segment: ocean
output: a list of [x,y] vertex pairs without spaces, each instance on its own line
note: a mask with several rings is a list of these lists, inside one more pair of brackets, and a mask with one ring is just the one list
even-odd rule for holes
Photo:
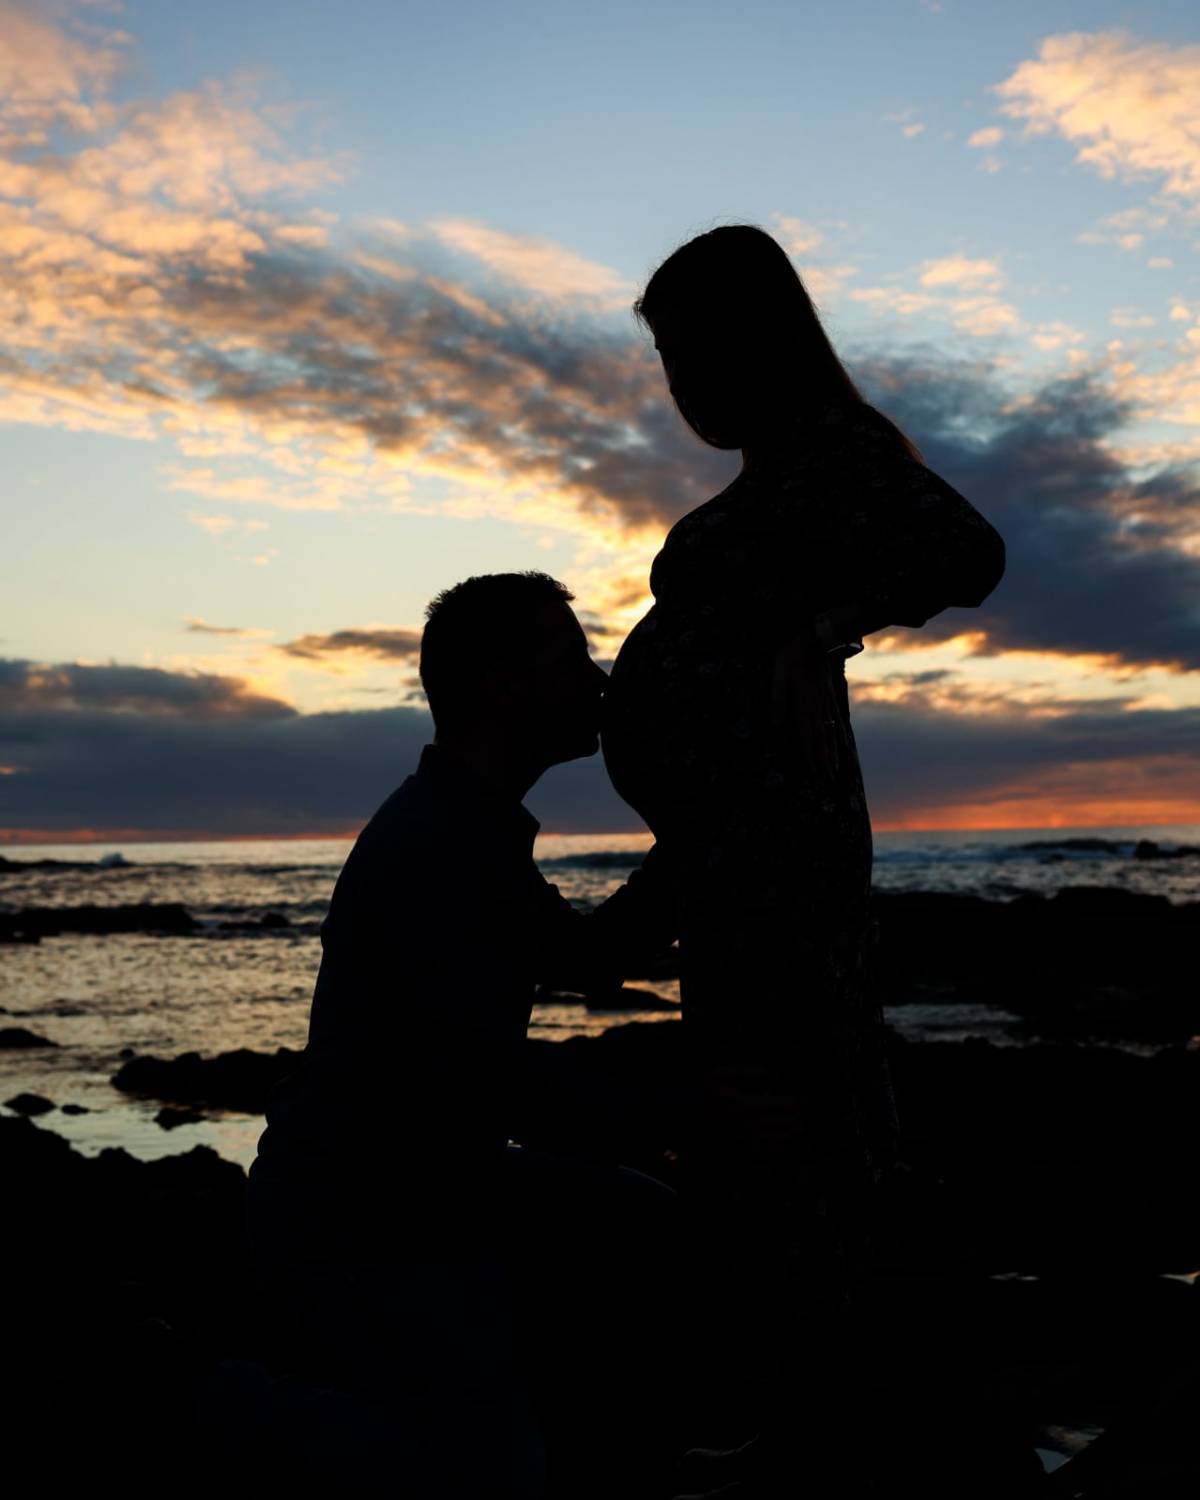
[[[0,944],[0,1027],[23,1027],[56,1044],[53,1049],[0,1050],[0,1104],[23,1092],[42,1095],[57,1107],[39,1120],[89,1155],[117,1145],[146,1160],[206,1145],[247,1166],[262,1128],[259,1117],[210,1110],[205,1120],[166,1131],[155,1120],[160,1104],[125,1097],[109,1081],[127,1055],[302,1048],[319,954],[319,930],[338,871],[352,846],[346,841],[242,841],[7,848],[0,860],[0,913],[40,907],[178,902],[199,924],[187,934],[62,934],[34,944]],[[1200,825],[1180,827],[877,833],[873,882],[880,891],[955,892],[1006,902],[1027,891],[1048,895],[1069,886],[1103,886],[1162,896],[1175,903],[1200,901],[1200,854],[1172,857],[1177,850],[1200,846]],[[650,844],[648,835],[541,835],[534,852],[545,875],[570,899],[586,909],[617,888]],[[914,1004],[890,1008],[888,1021],[909,1039],[981,1037],[1016,1045],[1007,1012],[958,1000],[954,1005]],[[675,1024],[669,1010],[601,1012],[559,1002],[535,1005],[530,1035],[551,1039],[594,1033],[635,1019]],[[677,1001],[677,983],[637,981],[637,987]],[[470,848],[461,850],[463,884],[473,880]],[[62,1105],[81,1106],[86,1113],[62,1113]]]

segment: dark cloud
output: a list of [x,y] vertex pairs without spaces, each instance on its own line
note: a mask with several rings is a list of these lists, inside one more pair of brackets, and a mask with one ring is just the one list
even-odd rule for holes
[[[178,354],[188,383],[205,403],[229,407],[259,422],[287,421],[313,432],[355,430],[385,452],[413,448],[447,456],[486,453],[503,472],[565,489],[581,507],[615,507],[631,525],[675,518],[727,483],[737,468],[737,459],[706,447],[685,427],[667,398],[660,367],[646,339],[594,319],[533,310],[527,300],[493,288],[487,301],[462,297],[436,274],[407,274],[400,282],[373,267],[327,256],[274,253],[253,258],[242,281],[233,286],[204,277],[182,277],[166,288],[166,314],[187,332]],[[256,347],[254,358],[226,352],[233,331]]]
[[277,646],[278,650],[294,657],[316,661],[331,654],[352,653],[386,659],[409,659],[419,654],[421,638],[420,631],[402,629],[345,629],[326,634],[307,634]]
[[81,714],[43,713],[6,721],[0,736],[0,761],[19,768],[18,774],[0,778],[0,825],[55,830],[104,827],[141,828],[199,835],[338,833],[357,827],[415,764],[421,747],[430,737],[428,716],[411,708],[190,723],[171,717],[90,712]]
[[[305,251],[264,248],[248,255],[237,276],[217,275],[204,260],[179,256],[159,266],[153,303],[137,301],[135,318],[57,351],[8,355],[7,372],[17,388],[60,392],[76,406],[99,403],[113,423],[157,422],[159,403],[131,385],[130,361],[146,353],[170,376],[173,403],[204,422],[214,409],[234,414],[262,434],[283,430],[334,444],[362,439],[403,463],[434,459],[467,484],[471,473],[548,487],[569,507],[636,526],[664,527],[726,485],[737,471],[738,457],[700,444],[675,412],[650,341],[627,322],[574,315],[493,283],[468,294],[445,279],[438,249],[418,239],[413,243]],[[1013,388],[993,368],[916,349],[889,355],[867,348],[845,352],[864,389],[913,435],[931,464],[994,521],[1007,542],[1008,575],[980,611],[951,611],[926,626],[918,639],[935,640],[968,626],[987,631],[986,651],[1019,649],[1105,654],[1128,664],[1163,663],[1190,670],[1200,667],[1200,560],[1182,545],[1200,526],[1200,486],[1194,466],[1167,466],[1151,476],[1125,467],[1114,451],[1134,415],[1095,374],[1054,380],[1033,391]],[[203,484],[239,483],[242,459],[209,463]],[[124,319],[126,301],[95,288],[89,301]],[[316,472],[296,481],[300,502],[321,489]]]
[[[419,276],[398,285],[361,273],[262,258],[251,269],[243,296],[198,280],[179,291],[189,328],[213,343],[192,372],[209,400],[264,419],[354,428],[382,447],[486,453],[507,474],[550,482],[584,510],[603,507],[630,524],[668,525],[732,479],[739,460],[701,445],[674,412],[654,353],[640,336],[584,319],[534,314],[493,292],[490,308],[465,305]],[[1145,478],[1126,469],[1107,445],[1134,416],[1093,374],[1054,380],[1033,392],[1013,392],[988,367],[917,351],[887,356],[861,349],[848,362],[867,393],[909,430],[933,467],[992,519],[1008,544],[1008,576],[980,611],[953,610],[926,626],[919,639],[935,640],[968,627],[987,630],[986,650],[1027,649],[1110,655],[1128,664],[1159,662],[1190,670],[1200,666],[1200,560],[1182,550],[1181,540],[1200,525],[1200,483],[1194,466],[1177,465]],[[215,347],[234,326],[255,338],[263,355],[250,368]]]
[[863,384],[917,441],[930,465],[976,505],[1006,538],[1008,562],[1005,578],[979,611],[950,610],[910,636],[915,644],[974,627],[987,632],[986,652],[1018,649],[1107,655],[1129,665],[1160,662],[1185,671],[1200,668],[1200,559],[1181,550],[1182,539],[1200,527],[1200,480],[1194,465],[1167,467],[1149,479],[1136,479],[1105,446],[1132,414],[1090,376],[1054,381],[1018,404],[983,370],[909,356],[884,361],[865,359],[854,367]]
[[1084,700],[1056,706],[1052,715],[1022,711],[976,713],[939,711],[917,690],[900,703],[867,702],[855,707],[854,723],[872,815],[881,821],[907,820],[915,807],[927,810],[964,804],[1001,804],[1016,799],[1093,797],[1099,801],[1141,794],[1147,798],[1156,782],[1162,800],[1197,801],[1195,767],[1200,761],[1200,709],[1131,710],[1112,700]]
[[190,633],[196,633],[234,637],[246,637],[254,634],[250,630],[240,627],[220,626],[206,621],[200,618],[189,617],[184,620],[185,629]]
[[[25,705],[0,719],[0,764],[16,771],[0,777],[0,829],[39,828],[47,831],[110,827],[203,835],[341,834],[358,827],[415,765],[432,732],[427,711],[411,706],[299,715],[279,704],[270,712],[200,714],[76,706],[58,700]],[[984,713],[937,711],[928,693],[942,691],[941,682],[915,684],[900,703],[859,702],[855,722],[872,813],[879,821],[905,820],[915,808],[934,815],[939,807],[1002,805],[1015,796],[1122,793],[1137,784],[1183,801],[1195,794],[1194,768],[1200,753],[1200,710],[1130,710],[1120,703],[1081,700],[1055,716],[1040,716],[1013,705]],[[598,757],[554,768],[535,789],[528,802],[547,830],[593,832],[635,829],[639,822],[611,790]]]
[[40,664],[23,660],[0,660],[0,710],[12,715],[24,715],[66,710],[75,715],[93,711],[118,711],[137,715],[170,716],[191,720],[220,719],[274,719],[294,716],[295,710],[284,701],[252,692],[240,678],[200,672],[177,672],[127,665]]

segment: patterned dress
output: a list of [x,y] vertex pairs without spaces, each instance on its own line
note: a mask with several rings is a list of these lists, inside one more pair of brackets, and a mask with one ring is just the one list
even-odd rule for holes
[[814,775],[803,755],[796,722],[773,723],[772,674],[778,649],[823,621],[827,644],[887,624],[920,624],[949,605],[979,605],[1004,572],[1004,545],[994,529],[951,487],[899,448],[894,432],[869,407],[839,405],[794,428],[794,442],[765,461],[751,461],[725,490],[678,521],[651,568],[652,608],[628,636],[614,664],[605,703],[604,754],[613,785],[655,832],[664,865],[677,871],[682,895],[681,999],[698,1086],[689,1157],[691,1175],[718,1218],[829,1274],[859,1203],[892,1159],[895,1124],[879,1014],[865,991],[872,847],[868,810],[850,724],[842,656],[824,656],[841,714],[837,768]]

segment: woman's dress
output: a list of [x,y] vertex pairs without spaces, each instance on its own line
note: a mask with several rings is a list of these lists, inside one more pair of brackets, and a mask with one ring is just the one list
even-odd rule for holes
[[869,815],[850,724],[842,659],[826,657],[843,718],[837,768],[814,776],[795,722],[772,723],[772,675],[777,651],[832,610],[870,630],[886,623],[920,624],[949,605],[979,605],[1004,572],[1001,538],[960,494],[901,449],[895,434],[870,407],[832,406],[795,432],[795,441],[765,462],[751,461],[728,488],[678,521],[651,568],[654,605],[626,639],[611,671],[602,744],[613,786],[653,829],[664,864],[678,871],[682,899],[681,966],[684,1025],[701,1083],[689,1159],[718,1220],[737,1216],[745,1229],[827,1267],[857,1199],[890,1163],[895,1121],[878,1011],[866,987],[872,847]]

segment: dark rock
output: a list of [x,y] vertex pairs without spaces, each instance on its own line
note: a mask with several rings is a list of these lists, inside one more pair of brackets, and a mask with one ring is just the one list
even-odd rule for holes
[[[904,1157],[912,1169],[893,1195],[887,1234],[878,1242],[880,1260],[909,1274],[979,1274],[1019,1270],[1102,1276],[1193,1270],[1200,1261],[1200,1197],[1194,1193],[1194,1142],[1200,1134],[1200,1054],[1179,1047],[1147,1058],[1110,1048],[1052,1045],[1000,1048],[981,1042],[908,1044],[892,1039],[892,1065],[902,1124]],[[511,1133],[532,1148],[618,1160],[673,1181],[687,1090],[683,1026],[633,1021],[593,1038],[528,1042],[522,1116]]]
[[132,863],[119,854],[104,856],[99,859],[86,861],[54,859],[10,859],[0,855],[0,870],[26,871],[31,870],[57,870],[75,872],[102,872],[113,869],[130,868]]
[[285,914],[273,911],[269,911],[257,917],[245,912],[239,915],[223,919],[216,924],[219,931],[231,933],[252,933],[264,931],[291,930],[294,925]]
[[1117,887],[1093,886],[1067,886],[1060,889],[1048,902],[1060,917],[1064,911],[1072,914],[1084,913],[1091,917],[1150,920],[1176,911],[1166,896],[1140,893]]
[[1120,854],[1124,846],[1121,842],[1095,837],[1071,837],[1062,839],[1047,839],[1024,842],[1013,846],[1019,850],[1034,851],[1041,850],[1087,852]]
[[42,1096],[26,1092],[17,1095],[5,1101],[5,1107],[17,1114],[29,1117],[34,1117],[53,1111],[56,1107],[52,1101]]
[[155,1115],[155,1121],[162,1129],[169,1130],[185,1125],[199,1123],[205,1119],[204,1115],[196,1111],[185,1108],[166,1106]]
[[1148,840],[1141,840],[1136,845],[1133,852],[1135,859],[1169,859],[1189,857],[1200,854],[1200,847],[1186,845],[1182,845],[1169,849],[1164,849],[1154,841]]
[[15,1049],[58,1047],[58,1044],[21,1027],[0,1028],[0,1048]]
[[77,1103],[71,1102],[61,1106],[61,1111],[63,1114],[75,1116],[86,1114],[91,1112],[90,1108]]
[[941,1001],[983,1004],[1024,1015],[1032,1035],[1183,1041],[1200,1031],[1200,993],[1194,979],[1196,955],[1200,950],[1200,904],[1173,905],[1166,897],[1100,887],[1068,887],[1049,898],[1027,891],[1006,902],[956,894],[876,892],[872,898],[879,939],[871,962],[876,995],[884,1006],[923,1003],[935,992]]
[[[1193,1190],[1195,1143],[1200,1125],[1200,1054],[1179,1048],[1146,1059],[1109,1048],[896,1043],[893,1058],[909,1171],[897,1179],[886,1203],[862,1307],[876,1347],[897,1352],[904,1378],[885,1360],[883,1403],[908,1400],[891,1432],[900,1440],[909,1422],[924,1453],[929,1411],[981,1461],[980,1423],[998,1392],[1017,1392],[1029,1411],[1029,1430],[1052,1423],[1115,1426],[1130,1403],[1188,1369],[1200,1334],[1200,1291],[1157,1274],[1200,1265],[1200,1205]],[[161,1370],[148,1327],[176,1329],[207,1359],[263,1358],[243,1229],[245,1174],[206,1148],[148,1163],[111,1149],[89,1159],[28,1119],[0,1116],[0,1178],[5,1182],[6,1250],[16,1261],[10,1275],[28,1328],[14,1346],[6,1320],[4,1363],[44,1400],[48,1381],[103,1349],[114,1370],[113,1406],[152,1395]],[[683,1026],[632,1021],[594,1038],[529,1043],[518,1139],[529,1146],[624,1162],[672,1181],[687,1088]],[[294,1066],[298,1055],[242,1053],[217,1058],[135,1059],[158,1087],[247,1088]],[[53,1422],[77,1435],[97,1392],[92,1381],[76,1413],[65,1396],[53,1403]],[[188,1384],[181,1374],[163,1380],[165,1406]],[[81,1256],[78,1227],[103,1223]],[[1165,1406],[1182,1431],[1189,1407]]]
[[124,1063],[112,1080],[114,1086],[125,1092],[181,1103],[197,1104],[255,1113],[263,1112],[269,1091],[277,1081],[295,1068],[301,1055],[298,1051],[282,1048],[272,1055],[242,1049],[206,1059],[193,1051],[172,1059],[161,1059],[150,1056],[134,1056]]
[[0,914],[0,940],[35,940],[67,932],[97,934],[140,932],[182,934],[195,932],[200,925],[179,903],[140,903],[132,905],[57,907],[30,908],[17,912]]
[[892,1226],[901,1236],[891,1251],[909,1266],[955,1264],[1000,1270],[1062,1271],[1086,1264],[1093,1274],[1184,1270],[1200,1262],[1200,1205],[1190,1187],[1195,1174],[1187,1146],[1200,1126],[1200,1055],[1180,1048],[1146,1058],[1109,1048],[1069,1046],[995,1047],[985,1043],[894,1045],[893,1061],[905,1156],[925,1186],[919,1202],[900,1204]]

